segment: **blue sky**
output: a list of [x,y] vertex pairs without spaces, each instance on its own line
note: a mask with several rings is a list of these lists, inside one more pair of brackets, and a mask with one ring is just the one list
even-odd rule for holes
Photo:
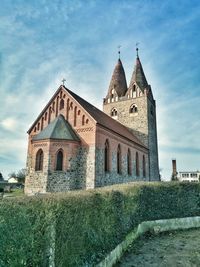
[[147,79],[152,88],[157,105],[157,118],[160,166],[162,176],[168,179],[171,175],[171,159],[176,158],[179,171],[200,169],[200,122],[199,118],[200,110],[200,69],[199,65],[200,45],[200,2],[194,0],[190,1],[126,0],[103,0],[99,1],[81,0],[56,0],[52,1],[48,0],[1,0],[0,17],[0,170],[6,178],[9,172],[25,167],[27,147],[27,130],[44,106],[61,83],[62,78],[66,78],[66,86],[96,106],[102,109],[102,99],[106,94],[113,69],[117,60],[117,45],[121,45],[121,56],[128,82],[132,73],[135,60],[135,43],[139,41],[139,53]]

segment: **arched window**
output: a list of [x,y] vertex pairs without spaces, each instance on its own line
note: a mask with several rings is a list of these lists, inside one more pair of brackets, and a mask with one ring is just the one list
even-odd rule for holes
[[122,170],[122,166],[120,165],[122,165],[121,156],[121,149],[120,145],[118,145],[117,152],[117,173],[120,174],[121,174]]
[[52,107],[53,111],[55,111],[55,102],[54,100]]
[[63,153],[60,149],[57,154],[56,161],[56,170],[63,170]]
[[137,113],[138,111],[137,107],[134,103],[132,106],[131,104],[130,111],[128,112],[133,113]]
[[136,176],[139,176],[140,175],[139,166],[139,156],[137,151],[136,154]]
[[109,145],[108,138],[105,143],[104,156],[104,168],[105,172],[107,172],[110,170],[109,166],[110,168],[109,164],[109,160],[110,156],[109,158],[110,153],[109,149]]
[[41,126],[41,130],[43,130],[44,124],[44,117],[42,117]]
[[59,96],[57,96],[56,101],[56,118],[58,114],[58,110],[59,106],[58,108],[59,100]]
[[146,162],[144,154],[143,157],[143,177],[146,177]]
[[42,171],[43,169],[43,161],[44,155],[42,149],[39,149],[36,155],[35,167],[35,171]]
[[69,102],[71,100],[67,99],[67,104],[66,117],[68,121],[69,117],[69,113],[70,109]]
[[74,112],[74,127],[76,127],[77,113],[77,107],[75,107]]
[[112,117],[117,116],[117,109],[115,108],[114,107],[111,111],[111,115]]
[[60,109],[61,111],[64,107],[64,100],[62,98],[60,101]]
[[136,85],[134,84],[133,86],[132,97],[135,98],[136,96]]
[[128,149],[127,156],[127,171],[128,175],[131,175],[132,174],[131,165],[131,154],[130,149]]
[[48,120],[48,125],[50,123],[51,119],[51,115],[52,111],[51,107],[49,107]]
[[82,125],[85,125],[85,115],[83,115],[82,118]]

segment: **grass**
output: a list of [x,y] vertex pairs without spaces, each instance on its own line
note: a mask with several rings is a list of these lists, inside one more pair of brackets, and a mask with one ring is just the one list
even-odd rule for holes
[[22,189],[11,189],[11,192],[9,193],[4,193],[4,197],[23,197],[24,195],[24,190]]

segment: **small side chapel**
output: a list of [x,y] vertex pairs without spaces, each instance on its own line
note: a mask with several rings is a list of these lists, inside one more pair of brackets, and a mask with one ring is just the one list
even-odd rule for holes
[[[150,88],[148,84],[142,85],[144,77],[142,66],[137,55],[136,63],[134,71],[134,76],[135,82],[131,81],[131,86],[140,90],[139,94],[130,93],[130,89],[127,88],[124,70],[120,59],[119,59],[114,71],[106,98],[104,100],[104,112],[100,110],[67,88],[64,84],[60,86],[32,125],[28,131],[29,137],[27,159],[27,174],[25,184],[25,194],[32,195],[39,193],[56,192],[78,189],[90,189],[118,183],[124,183],[132,181],[141,181],[159,180],[158,172],[157,135],[155,140],[148,141],[148,133],[156,130],[155,103]],[[136,133],[133,128],[135,122],[141,125],[140,117],[143,118],[146,116],[147,127],[143,133],[137,135],[140,126],[136,127]],[[152,106],[146,107],[154,113],[150,118],[153,123],[152,130],[148,119],[149,114],[145,108],[150,100]],[[127,107],[128,103],[128,111],[122,110],[120,115],[120,108]],[[151,162],[156,171],[151,171]],[[152,142],[154,142],[153,153],[151,150]],[[153,156],[153,161],[149,158]],[[150,176],[152,172],[154,177]]]

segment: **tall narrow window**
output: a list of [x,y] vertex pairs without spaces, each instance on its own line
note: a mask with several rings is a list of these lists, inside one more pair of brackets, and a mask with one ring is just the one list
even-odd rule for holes
[[42,117],[41,128],[41,130],[43,130],[44,124],[44,117]]
[[56,170],[63,170],[63,153],[60,149],[58,153],[57,152],[56,165]]
[[49,107],[48,120],[48,125],[51,121],[51,115],[52,111],[51,107]]
[[127,158],[127,171],[128,175],[131,175],[132,174],[131,165],[131,154],[130,149],[128,149]]
[[62,98],[60,101],[60,109],[61,111],[64,107],[64,100]]
[[83,115],[82,118],[82,125],[86,124],[85,123],[85,115]]
[[121,158],[121,149],[120,145],[118,145],[117,152],[117,173],[120,174],[121,174],[122,170],[122,166],[120,165],[122,165]]
[[136,96],[136,88],[135,83],[133,86],[132,97],[135,98]]
[[66,116],[68,122],[69,116],[69,109],[70,111],[69,101],[71,100],[67,99],[67,103]]
[[56,118],[58,114],[58,106],[59,100],[59,96],[57,96],[56,101]]
[[36,155],[35,170],[36,171],[42,171],[43,169],[43,161],[44,155],[42,149],[39,149]]
[[136,176],[139,176],[140,175],[139,168],[139,159],[138,152],[136,152]]
[[146,162],[144,154],[143,157],[143,177],[146,177]]
[[75,107],[74,112],[74,127],[76,127],[77,113],[77,107]]
[[110,155],[109,147],[109,143],[107,139],[105,143],[104,156],[104,168],[105,172],[108,172],[109,170],[109,153]]

